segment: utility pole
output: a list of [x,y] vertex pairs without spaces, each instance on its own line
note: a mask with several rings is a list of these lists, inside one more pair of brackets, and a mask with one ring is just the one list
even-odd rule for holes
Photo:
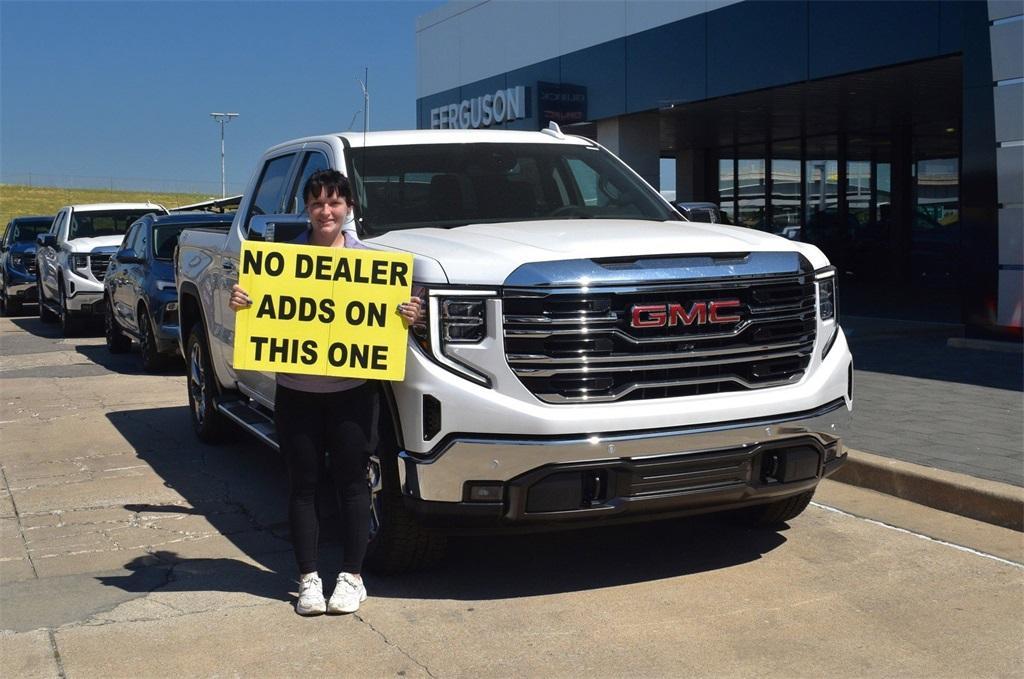
[[239,116],[239,114],[234,112],[213,112],[209,114],[212,118],[220,123],[221,168],[221,178],[222,198],[226,197],[225,166],[225,154],[224,127],[226,123]]

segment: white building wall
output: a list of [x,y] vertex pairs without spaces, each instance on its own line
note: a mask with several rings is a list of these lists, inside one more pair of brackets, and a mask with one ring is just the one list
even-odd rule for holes
[[1024,102],[1024,0],[991,0],[989,4],[990,33],[994,89],[993,95],[995,119],[999,213],[999,277],[997,323],[1002,326],[1021,327],[1024,308],[1024,206],[1024,125],[1022,118]]
[[609,41],[733,4],[739,0],[454,0],[417,19],[417,44],[418,58],[417,99]]

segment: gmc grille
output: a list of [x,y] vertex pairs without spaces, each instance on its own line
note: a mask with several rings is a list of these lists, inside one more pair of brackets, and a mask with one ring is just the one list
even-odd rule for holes
[[[683,282],[636,287],[580,289],[506,289],[503,294],[504,338],[507,363],[523,384],[541,400],[550,403],[571,403],[640,400],[758,389],[799,382],[809,363],[816,335],[815,289],[813,275],[786,275],[749,279],[724,279],[689,283]],[[666,325],[662,327],[631,327],[634,306],[708,303],[717,300],[739,300],[739,307],[729,308],[729,316],[740,316],[740,322]]]
[[93,275],[96,280],[101,282],[104,280],[111,257],[111,254],[102,254],[92,253],[90,256],[90,268]]

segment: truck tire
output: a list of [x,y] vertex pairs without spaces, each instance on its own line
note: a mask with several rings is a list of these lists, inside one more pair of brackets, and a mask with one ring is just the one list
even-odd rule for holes
[[43,289],[41,283],[37,281],[37,295],[39,315],[40,320],[44,323],[53,323],[57,321],[57,316],[46,304],[46,299],[43,293]]
[[815,491],[813,489],[803,493],[767,504],[750,507],[739,510],[738,515],[742,522],[753,527],[774,527],[789,521],[802,513],[810,503]]
[[125,353],[129,351],[131,347],[131,339],[123,333],[113,314],[112,302],[108,298],[104,315],[104,324],[106,345],[110,353],[115,354]]
[[152,321],[147,310],[140,305],[138,316],[140,326],[140,347],[143,370],[148,373],[157,373],[167,368],[167,357],[159,352],[154,330],[152,326]]
[[60,314],[59,318],[61,325],[62,332],[65,337],[73,337],[77,334],[79,327],[79,321],[71,313],[67,306],[66,294],[63,282],[60,285]]
[[401,573],[425,569],[436,564],[443,558],[446,542],[446,536],[423,528],[408,511],[404,505],[400,490],[396,456],[392,454],[381,459],[382,487],[376,495],[371,497],[379,523],[376,534],[372,534],[365,562],[367,569],[379,573]]
[[216,408],[215,400],[216,388],[208,351],[206,344],[204,327],[201,321],[197,321],[192,327],[186,347],[188,367],[188,393],[191,421],[196,434],[200,440],[206,443],[215,443],[221,440],[225,423],[223,417]]
[[14,316],[22,314],[22,304],[20,300],[11,299],[8,293],[7,285],[5,284],[2,291],[0,294],[0,308],[3,316]]

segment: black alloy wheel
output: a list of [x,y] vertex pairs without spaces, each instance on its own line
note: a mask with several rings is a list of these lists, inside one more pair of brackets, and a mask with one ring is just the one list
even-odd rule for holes
[[214,443],[220,440],[225,425],[223,417],[216,409],[215,400],[216,387],[205,340],[204,326],[198,321],[191,329],[186,349],[188,365],[188,395],[191,419],[196,434],[201,441],[208,443]]
[[21,307],[21,303],[18,301],[11,300],[8,295],[8,290],[6,282],[0,282],[3,286],[2,291],[0,291],[0,315],[5,316],[11,316],[20,314],[22,310]]
[[104,324],[106,345],[110,353],[115,354],[125,353],[131,350],[131,339],[125,335],[114,317],[114,313],[112,304],[109,298],[106,301],[104,317]]
[[159,352],[152,321],[149,314],[141,305],[137,316],[140,327],[140,346],[143,370],[149,373],[156,373],[166,368],[168,358]]

